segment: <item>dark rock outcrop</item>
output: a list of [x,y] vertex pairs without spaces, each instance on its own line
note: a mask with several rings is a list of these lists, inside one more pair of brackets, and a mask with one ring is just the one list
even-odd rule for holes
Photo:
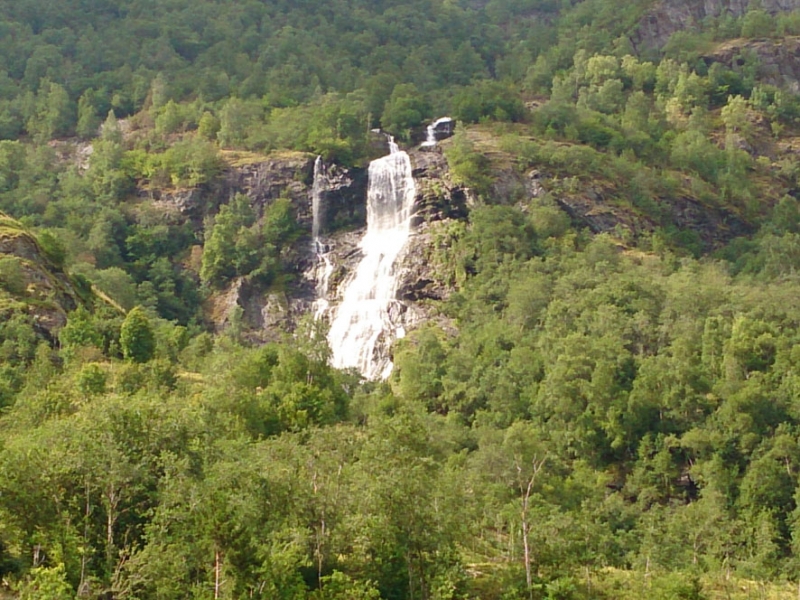
[[412,173],[417,187],[416,214],[416,225],[423,221],[466,218],[469,201],[467,191],[453,183],[449,173],[447,162],[439,147],[425,151],[415,150],[409,152],[412,164]]
[[423,223],[416,229],[399,261],[399,267],[400,275],[397,295],[398,299],[406,303],[414,303],[428,301],[439,301],[448,299],[453,291],[452,287],[438,272],[434,260],[435,242],[437,230],[446,226],[444,221],[428,223]]
[[436,245],[440,230],[445,230],[454,220],[466,219],[472,200],[469,191],[455,184],[452,180],[447,163],[439,147],[409,151],[417,192],[417,211],[412,234],[406,247],[399,257],[397,267],[398,273],[397,304],[395,308],[406,330],[412,330],[425,322],[438,321],[446,328],[452,328],[453,324],[439,314],[437,302],[448,299],[454,290],[454,284],[444,276],[436,262]]
[[796,94],[800,93],[800,37],[794,36],[789,36],[779,39],[772,39],[750,40],[739,39],[724,43],[703,58],[708,65],[717,62],[723,64],[735,71],[740,71],[743,65],[741,56],[748,52],[753,54],[758,58],[756,78],[760,83],[769,84],[789,91]]
[[643,234],[651,233],[660,227],[666,226],[693,236],[704,252],[711,251],[721,246],[732,238],[753,233],[755,229],[733,213],[723,208],[705,205],[693,198],[682,195],[667,199],[655,199],[664,213],[663,219],[658,222],[624,206],[616,199],[614,190],[591,187],[587,187],[574,193],[554,195],[555,201],[570,217],[576,224],[586,227],[594,233],[610,233],[617,235],[622,231],[628,231],[635,239]]
[[[747,12],[751,3],[750,0],[662,0],[641,19],[631,38],[634,48],[640,52],[663,47],[675,32],[697,27],[703,19],[728,15],[739,18]],[[800,0],[761,0],[761,8],[772,14],[800,9]]]
[[366,197],[368,181],[367,169],[358,168],[346,169],[334,164],[327,169],[320,200],[321,212],[321,223],[320,232],[323,234],[343,229],[363,228],[366,224]]
[[[296,212],[297,219],[301,226],[310,230],[312,219],[310,197],[310,192],[313,176],[314,156],[302,153],[285,153],[272,156],[268,156],[257,162],[229,168],[225,175],[221,198],[216,198],[221,202],[226,202],[236,194],[243,194],[248,197],[252,206],[257,209],[257,214],[262,214],[265,208],[280,197],[287,197],[291,200]],[[215,210],[219,206],[212,204],[211,209]]]
[[[288,152],[269,156],[240,165],[234,165],[227,168],[219,179],[212,183],[194,188],[172,190],[143,188],[138,191],[139,198],[147,199],[164,212],[173,214],[189,221],[199,230],[203,227],[205,217],[214,214],[237,193],[246,195],[259,216],[263,214],[265,208],[280,197],[287,197],[292,201],[298,221],[302,227],[310,232],[312,219],[311,200],[314,158],[311,154]],[[323,192],[323,203],[326,207],[325,228],[330,231],[341,228],[362,226],[366,221],[365,199],[367,180],[366,173],[362,168],[347,169],[334,165],[329,170],[327,184]]]
[[67,313],[88,302],[91,293],[87,287],[83,289],[59,266],[50,259],[35,236],[14,220],[0,213],[0,259],[4,280],[0,282],[0,320],[7,318],[14,313],[21,313],[28,316],[37,332],[45,339],[52,342],[57,338],[58,331],[66,324]]

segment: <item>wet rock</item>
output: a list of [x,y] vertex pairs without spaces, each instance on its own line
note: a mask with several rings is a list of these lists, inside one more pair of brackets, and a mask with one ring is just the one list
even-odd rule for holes
[[321,211],[321,233],[323,234],[341,229],[362,227],[366,225],[366,199],[368,180],[367,170],[358,168],[345,169],[337,165],[331,165],[327,170],[320,201]]
[[437,120],[433,123],[431,125],[436,141],[440,141],[448,138],[454,135],[456,126],[456,121],[453,119],[448,117],[444,117]]
[[613,193],[600,189],[588,188],[576,193],[556,195],[555,200],[576,224],[584,226],[594,233],[605,233],[618,234],[626,230],[634,238],[646,233],[650,233],[667,224],[673,226],[676,230],[693,234],[703,251],[710,251],[719,247],[734,237],[753,233],[755,229],[731,212],[722,208],[708,206],[693,198],[682,196],[671,198],[667,201],[655,199],[664,214],[660,222],[625,207],[613,197]]

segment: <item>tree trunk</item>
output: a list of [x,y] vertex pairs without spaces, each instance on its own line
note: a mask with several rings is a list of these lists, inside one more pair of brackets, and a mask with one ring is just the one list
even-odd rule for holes
[[214,599],[218,600],[220,595],[221,585],[220,571],[221,573],[221,555],[219,549],[215,547],[215,565],[214,569],[215,573],[214,594]]
[[529,525],[527,519],[527,498],[523,504],[522,532],[523,536],[524,557],[526,576],[526,580],[527,586],[531,600],[533,599],[532,586],[532,579],[530,553],[528,534],[529,532]]
[[91,512],[90,495],[88,480],[85,483],[85,502],[84,525],[83,537],[84,549],[81,556],[81,573],[79,587],[79,592],[83,590],[86,579],[86,573],[87,555],[90,513]]
[[518,484],[522,502],[521,511],[522,534],[527,587],[531,600],[533,599],[532,573],[530,545],[529,540],[530,526],[529,519],[530,501],[533,491],[536,477],[545,464],[546,456],[539,461],[535,455],[530,462],[532,469],[529,477],[523,477],[523,465],[520,457],[515,457],[515,464],[517,472]]

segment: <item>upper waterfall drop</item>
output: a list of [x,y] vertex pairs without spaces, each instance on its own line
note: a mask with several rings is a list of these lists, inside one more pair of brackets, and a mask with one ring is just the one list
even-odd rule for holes
[[[443,133],[445,137],[452,135],[452,132],[454,125],[453,119],[449,117],[441,117],[427,126],[426,133],[426,140],[420,145],[424,148],[428,148],[436,146],[438,141],[437,133]],[[445,129],[445,132],[440,132],[441,127]]]
[[332,352],[332,364],[338,368],[355,367],[367,379],[386,379],[394,366],[388,356],[388,348],[392,339],[404,336],[402,325],[393,321],[391,309],[396,300],[397,284],[396,260],[409,239],[416,191],[410,159],[407,153],[399,149],[393,138],[389,137],[390,154],[370,163],[367,199],[367,232],[359,245],[364,255],[352,278],[346,286],[341,303],[335,311],[328,336]]
[[435,133],[435,128],[433,124],[428,124],[426,131],[426,140],[422,144],[423,147],[432,147],[436,145],[437,141]]

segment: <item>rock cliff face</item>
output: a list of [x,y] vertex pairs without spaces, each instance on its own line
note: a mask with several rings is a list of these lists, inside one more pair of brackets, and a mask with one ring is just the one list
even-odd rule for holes
[[[659,226],[655,221],[628,208],[621,207],[619,202],[614,200],[615,190],[593,186],[589,186],[571,193],[555,195],[555,201],[570,217],[575,223],[586,227],[594,233],[611,233],[618,236],[625,231],[634,238],[654,232]],[[719,207],[710,207],[687,195],[678,195],[677,197],[666,199],[654,199],[665,213],[667,222],[676,230],[692,236],[704,252],[712,251],[734,237],[753,233],[755,228],[731,212]]]
[[220,205],[226,203],[236,194],[246,194],[260,216],[265,207],[281,196],[289,197],[293,202],[299,222],[304,225],[311,223],[311,210],[306,198],[313,170],[313,156],[303,153],[284,153],[276,156],[268,156],[241,164],[228,167],[220,178],[212,183],[194,188],[173,190],[153,189],[140,189],[138,194],[141,198],[150,200],[158,207],[166,212],[175,213],[192,222],[197,229],[201,229],[205,218],[216,213]]
[[[412,161],[412,171],[417,187],[416,205],[417,209],[413,235],[400,258],[400,278],[397,295],[414,312],[425,312],[424,307],[416,304],[447,299],[453,290],[436,272],[432,258],[437,230],[447,226],[449,221],[467,218],[470,201],[468,192],[452,182],[446,161],[439,147],[423,151],[413,151],[409,153]],[[418,315],[410,321],[420,320]]]
[[[326,264],[319,256],[311,237],[312,223],[313,155],[289,153],[230,167],[221,182],[212,187],[150,195],[154,202],[197,225],[199,237],[206,217],[216,212],[221,205],[238,193],[247,195],[259,214],[278,197],[290,197],[304,234],[284,255],[291,269],[287,279],[267,289],[244,278],[235,280],[224,290],[211,296],[207,309],[208,319],[219,332],[235,324],[246,338],[256,343],[272,340],[293,329],[301,318],[318,311],[320,305],[315,305]],[[417,191],[412,234],[398,261],[398,303],[393,307],[395,319],[410,330],[423,321],[438,320],[447,328],[439,313],[439,302],[450,297],[454,284],[436,267],[436,247],[453,221],[465,219],[475,200],[469,191],[454,184],[440,145],[408,150]],[[524,211],[538,198],[547,193],[576,224],[597,233],[638,236],[651,232],[661,225],[619,199],[617,190],[592,182],[568,185],[535,168],[521,174],[510,162],[498,160],[493,173],[492,197],[497,201],[518,204]],[[344,286],[363,256],[359,244],[366,230],[367,170],[349,169],[329,164],[317,190],[320,195],[320,243],[332,268],[328,274],[326,300],[330,308],[340,303]],[[748,225],[731,212],[703,205],[689,196],[654,199],[676,231],[688,232],[704,250],[714,249],[733,236],[748,233]]]
[[[207,317],[218,331],[237,325],[244,337],[256,343],[272,340],[293,329],[301,318],[320,311],[316,301],[323,273],[328,274],[326,300],[331,308],[341,301],[344,285],[363,256],[359,244],[366,230],[367,170],[347,169],[329,164],[318,190],[321,205],[320,244],[332,268],[326,273],[326,262],[319,257],[311,236],[312,225],[313,155],[291,153],[230,167],[222,181],[214,186],[178,192],[149,193],[152,201],[197,225],[199,238],[206,217],[213,214],[236,193],[246,194],[259,214],[278,197],[290,197],[304,234],[287,252],[286,260],[292,267],[287,278],[267,289],[242,277],[208,300]],[[445,270],[436,268],[437,245],[448,238],[447,231],[454,221],[465,219],[476,198],[453,182],[440,145],[409,150],[416,190],[413,232],[398,262],[398,300],[393,317],[408,329],[434,319],[447,328],[450,324],[439,313],[439,302],[451,297],[454,287]],[[591,182],[581,184],[576,178],[570,185],[534,168],[521,174],[509,161],[498,160],[493,173],[492,197],[498,202],[515,203],[525,210],[538,198],[548,194],[575,223],[597,233],[638,236],[654,231],[660,225],[619,199],[616,189]],[[722,209],[705,206],[690,197],[678,196],[654,200],[666,215],[674,230],[690,232],[704,250],[715,248],[733,236],[748,233],[747,225],[735,215]]]
[[[739,17],[745,14],[751,4],[750,0],[662,0],[642,18],[631,39],[634,48],[640,52],[663,47],[674,32],[695,27],[705,18],[727,15]],[[762,8],[772,14],[800,9],[800,0],[761,0]]]
[[800,37],[794,36],[788,36],[778,39],[746,40],[742,39],[734,40],[722,44],[704,58],[707,63],[719,62],[737,71],[741,66],[741,56],[746,52],[752,53],[758,58],[756,78],[759,82],[776,86],[796,94],[800,93]]
[[[265,208],[282,196],[290,199],[298,222],[304,233],[284,257],[292,267],[289,277],[280,286],[266,289],[244,278],[235,279],[223,290],[212,295],[208,302],[206,317],[218,332],[235,323],[252,342],[262,342],[274,339],[286,330],[291,330],[299,317],[308,312],[315,298],[315,283],[312,275],[316,262],[311,240],[312,218],[311,193],[315,157],[307,153],[285,152],[262,157],[251,156],[244,161],[233,160],[220,178],[212,184],[184,190],[139,189],[138,196],[175,221],[191,222],[199,240],[203,238],[206,221],[237,194],[246,194],[260,219]],[[325,208],[321,232],[346,231],[361,228],[366,224],[366,197],[367,175],[365,169],[345,169],[335,165],[328,170],[328,177],[322,197]],[[336,242],[347,246],[350,235],[339,233]]]
[[[207,316],[219,332],[235,322],[243,329],[243,335],[254,342],[269,341],[292,329],[299,318],[310,311],[316,296],[313,273],[316,267],[316,259],[311,238],[312,221],[311,198],[314,156],[301,153],[282,153],[245,164],[230,166],[221,181],[212,186],[185,191],[161,194],[157,201],[163,207],[179,212],[200,230],[206,217],[213,214],[236,194],[246,194],[259,217],[275,199],[286,197],[290,199],[304,235],[287,251],[286,262],[292,266],[288,279],[277,288],[266,289],[245,279],[236,279],[224,290],[210,299]],[[365,169],[345,169],[335,165],[330,168],[322,196],[324,207],[321,232],[346,231],[365,226],[366,221],[365,203],[367,178]],[[347,234],[341,234],[342,243],[346,246]]]
[[65,325],[67,313],[87,302],[92,292],[83,288],[48,257],[36,237],[23,228],[18,222],[0,213],[0,321],[16,313],[26,315],[41,336],[51,342],[55,340],[59,330]]
[[[145,202],[149,202],[174,221],[191,223],[201,241],[206,221],[236,194],[245,194],[259,216],[276,199],[287,196],[291,201],[299,224],[304,233],[287,252],[285,259],[292,267],[287,279],[267,289],[244,278],[235,279],[224,289],[213,294],[207,303],[206,317],[217,332],[234,325],[253,343],[270,341],[295,327],[299,319],[315,311],[319,281],[325,265],[319,258],[312,238],[312,194],[315,156],[303,153],[286,152],[267,156],[229,156],[230,166],[214,184],[183,190],[141,189],[138,196]],[[450,178],[447,163],[439,147],[428,147],[409,151],[417,189],[414,234],[400,259],[399,308],[410,325],[431,316],[432,301],[446,299],[453,290],[436,275],[430,260],[437,229],[450,220],[466,218],[468,210],[468,193],[454,184]],[[320,242],[333,266],[328,282],[327,298],[333,307],[340,301],[344,282],[351,276],[362,257],[359,244],[366,230],[367,168],[348,169],[332,164],[327,166],[320,190]],[[375,135],[375,154],[387,151],[385,135]]]

